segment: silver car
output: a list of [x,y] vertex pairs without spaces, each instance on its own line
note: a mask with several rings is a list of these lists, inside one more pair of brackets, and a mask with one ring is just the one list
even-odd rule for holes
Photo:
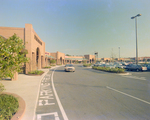
[[75,67],[71,64],[66,64],[65,66],[65,70],[66,72],[69,71],[75,72]]

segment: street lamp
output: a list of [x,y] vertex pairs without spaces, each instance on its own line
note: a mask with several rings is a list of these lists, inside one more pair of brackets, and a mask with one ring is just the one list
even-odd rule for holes
[[118,47],[119,51],[119,62],[120,60],[120,47]]
[[97,62],[98,60],[98,52],[95,52],[95,56],[97,56]]
[[134,19],[135,17],[135,25],[136,37],[136,64],[138,64],[138,49],[137,36],[137,17],[141,16],[141,14],[137,14],[136,16],[131,17],[131,19]]

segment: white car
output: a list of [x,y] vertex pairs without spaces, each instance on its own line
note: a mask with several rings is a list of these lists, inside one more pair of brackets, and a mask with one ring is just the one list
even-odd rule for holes
[[75,67],[71,64],[66,64],[65,66],[65,70],[66,72],[69,71],[75,72]]

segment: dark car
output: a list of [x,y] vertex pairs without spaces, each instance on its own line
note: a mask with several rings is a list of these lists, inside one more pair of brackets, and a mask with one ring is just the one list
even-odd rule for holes
[[146,71],[147,69],[148,68],[144,65],[141,65],[137,64],[139,65],[135,64],[131,64],[127,65],[125,69],[127,70],[131,70],[132,72],[132,70],[137,71]]
[[147,70],[150,71],[150,64],[146,64]]

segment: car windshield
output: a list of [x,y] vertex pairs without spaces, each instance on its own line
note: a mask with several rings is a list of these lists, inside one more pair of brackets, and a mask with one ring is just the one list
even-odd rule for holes
[[66,67],[73,67],[73,65],[71,64],[67,64]]

